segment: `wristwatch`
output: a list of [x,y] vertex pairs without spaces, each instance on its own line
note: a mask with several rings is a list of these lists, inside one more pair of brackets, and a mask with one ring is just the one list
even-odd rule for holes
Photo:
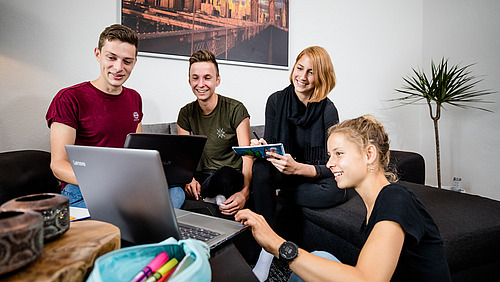
[[290,241],[285,241],[279,248],[279,258],[282,260],[286,262],[290,262],[294,260],[298,255],[298,246],[294,243]]

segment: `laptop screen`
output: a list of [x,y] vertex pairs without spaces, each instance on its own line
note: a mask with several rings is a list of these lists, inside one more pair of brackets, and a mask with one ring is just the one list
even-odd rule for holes
[[191,135],[150,134],[138,133],[132,133],[127,136],[124,147],[128,148],[157,150],[160,154],[161,159],[166,177],[170,186],[175,186],[184,185],[190,183],[197,168],[207,139],[207,136]]

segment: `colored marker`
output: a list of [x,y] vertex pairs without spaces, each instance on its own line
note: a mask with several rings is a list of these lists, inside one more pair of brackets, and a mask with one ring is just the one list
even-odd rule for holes
[[163,282],[168,280],[173,273],[177,267],[177,265],[175,266],[170,270],[162,277],[158,280],[155,282]]
[[168,261],[169,257],[167,253],[165,252],[161,252],[161,253],[157,255],[154,259],[149,262],[147,266],[138,273],[131,281],[132,282],[141,282],[145,281],[148,277],[149,276],[159,270],[161,267],[163,265]]
[[166,276],[170,270],[171,270],[177,265],[178,261],[176,258],[173,258],[170,260],[158,269],[158,271],[156,272],[147,279],[146,282],[155,282],[157,281],[164,276]]

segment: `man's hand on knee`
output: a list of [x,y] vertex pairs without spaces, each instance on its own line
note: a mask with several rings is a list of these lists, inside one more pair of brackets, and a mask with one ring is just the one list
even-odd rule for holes
[[192,182],[188,184],[186,184],[185,189],[185,190],[188,195],[188,196],[193,197],[197,200],[201,199],[201,195],[200,194],[201,190],[201,186],[200,183],[193,178]]
[[239,211],[240,209],[244,208],[246,202],[246,198],[244,194],[241,191],[234,194],[225,201],[222,204],[219,208],[222,214],[227,215],[232,215]]

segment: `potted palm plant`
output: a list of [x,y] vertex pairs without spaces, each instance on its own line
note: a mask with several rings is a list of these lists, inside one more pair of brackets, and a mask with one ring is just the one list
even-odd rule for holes
[[467,65],[463,67],[456,65],[448,66],[448,59],[443,58],[437,66],[431,59],[431,75],[429,79],[423,70],[417,70],[413,69],[413,76],[408,76],[404,78],[405,84],[400,88],[395,90],[404,96],[390,100],[397,101],[404,105],[411,104],[417,104],[422,101],[425,101],[428,107],[430,116],[433,122],[436,150],[437,174],[438,188],[441,188],[440,149],[438,122],[441,116],[441,112],[445,104],[466,109],[471,108],[491,112],[491,110],[474,105],[477,103],[491,103],[493,102],[482,100],[483,96],[496,93],[488,90],[475,90],[475,88],[482,79],[477,79],[468,68],[473,65]]

